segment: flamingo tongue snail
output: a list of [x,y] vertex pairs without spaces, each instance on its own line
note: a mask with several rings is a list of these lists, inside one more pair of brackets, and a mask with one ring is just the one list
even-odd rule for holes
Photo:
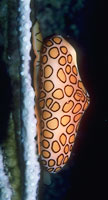
[[[38,139],[39,153],[41,157],[42,162],[49,172],[54,173],[59,172],[67,162],[70,156],[78,129],[80,121],[82,117],[90,102],[89,95],[84,87],[80,77],[77,65],[76,57],[76,53],[74,49],[63,37],[59,35],[55,35],[48,38],[42,41],[42,37],[38,27],[36,30],[37,22],[33,28],[32,34],[33,36],[33,47],[36,58],[34,64],[34,74],[37,70],[38,75],[34,76],[35,78],[34,82],[34,86],[36,94],[36,102],[39,106],[36,106],[36,115],[38,122]],[[38,68],[38,63],[40,56],[40,65]],[[41,80],[35,80],[39,76]],[[41,47],[41,55],[39,53]]]

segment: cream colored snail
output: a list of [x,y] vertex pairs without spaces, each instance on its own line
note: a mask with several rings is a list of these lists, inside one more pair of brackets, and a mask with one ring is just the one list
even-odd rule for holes
[[[59,35],[55,35],[46,39],[42,42],[42,37],[40,32],[38,23],[36,23],[33,28],[32,33],[33,45],[33,49],[36,56],[34,63],[34,86],[36,94],[36,104],[39,104],[36,107],[36,115],[38,122],[38,137],[39,153],[41,157],[42,162],[49,172],[58,172],[67,162],[70,156],[78,129],[80,121],[84,113],[88,106],[90,101],[88,93],[84,87],[79,74],[76,59],[76,53],[74,49],[63,37]],[[41,53],[39,52],[41,48]],[[40,77],[40,80],[37,78]]]

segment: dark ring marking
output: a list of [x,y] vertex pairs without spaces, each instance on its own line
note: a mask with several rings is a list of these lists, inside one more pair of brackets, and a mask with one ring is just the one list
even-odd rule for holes
[[[49,141],[48,141],[44,139],[44,141],[43,139],[41,143],[42,145],[45,149],[49,148],[50,144]],[[45,145],[45,143],[46,143],[46,144]]]
[[43,54],[47,52],[47,48],[43,45],[41,51],[42,55]]
[[[47,98],[46,101],[46,105],[48,109],[51,105],[53,101],[53,99],[51,98]],[[48,105],[48,101],[50,100],[50,103]]]
[[[61,68],[57,71],[57,76],[60,81],[64,83],[67,81],[67,77],[66,77],[66,74],[64,73],[63,69]],[[62,78],[62,75],[66,78]],[[59,73],[63,73],[59,75]],[[61,72],[60,72],[61,71]],[[61,75],[61,76],[60,75]]]
[[[67,46],[61,46],[60,49],[62,53],[66,55],[68,51],[66,47]],[[63,48],[66,49],[66,52],[63,52]]]
[[54,168],[47,168],[48,172],[53,172]]
[[[66,64],[66,60],[65,56],[61,56],[58,61],[58,63],[62,66],[64,66]],[[65,61],[62,65],[62,63],[61,59],[64,59]]]
[[[58,48],[57,47],[53,47],[49,49],[51,50],[48,51],[49,57],[53,58],[51,59],[56,59],[60,54]],[[54,56],[50,55],[52,54],[51,51],[53,51],[56,50],[55,55]],[[57,55],[56,56],[56,54],[57,54]]]
[[[79,121],[82,117],[83,113],[81,112],[77,114],[76,114],[73,119],[75,123]],[[77,120],[76,117],[79,116],[79,118]]]
[[[46,150],[42,150],[42,152],[41,153],[44,158],[48,159],[51,155],[51,153],[50,152]],[[46,152],[46,156],[45,154]]]
[[47,39],[44,44],[45,46],[50,47],[54,44],[53,43],[50,39]]
[[[77,89],[74,94],[73,96],[76,101],[80,101],[84,102],[85,100],[85,96],[83,92],[81,90]],[[76,98],[76,94],[79,98],[79,99]],[[82,100],[82,98],[83,98],[83,99]]]
[[[72,96],[74,91],[74,87],[71,85],[67,85],[64,87],[64,91],[66,95],[66,96],[71,97]],[[71,92],[69,96],[66,91],[67,87],[73,88],[72,89],[72,94]]]
[[[42,64],[46,64],[48,60],[48,59],[47,55],[43,55],[42,60]],[[44,59],[45,59],[45,60],[44,61]]]
[[[49,167],[53,167],[55,164],[55,160],[54,159],[50,159],[49,161],[48,159],[48,165]],[[50,163],[53,162],[52,164]]]
[[[59,121],[56,117],[52,119],[47,121],[46,125],[48,129],[52,130],[56,130],[59,126]],[[57,126],[55,128],[51,128],[51,126],[48,126],[48,123],[54,120],[56,119],[57,123]]]
[[[66,133],[70,135],[71,134],[73,133],[75,128],[74,124],[70,124],[66,129]],[[72,129],[72,130],[71,131],[71,129]]]
[[[46,80],[44,81],[44,89],[46,92],[51,92],[54,89],[54,85],[53,82],[51,80]],[[52,84],[52,88],[48,90],[45,89],[48,88],[48,86],[45,88],[45,84],[48,83],[48,85],[51,83]],[[48,83],[49,82],[49,83]]]
[[52,113],[47,110],[43,110],[42,115],[42,119],[45,120],[46,120],[52,117]]
[[58,167],[53,171],[57,173],[58,172],[61,170],[61,167]]
[[68,158],[68,154],[64,159],[63,164],[65,164],[68,160],[69,156]]
[[[45,78],[49,78],[53,73],[53,67],[52,69],[51,65],[46,65],[44,69],[44,76]],[[50,67],[52,71],[51,72],[49,75],[49,76],[46,77],[45,74],[45,69],[48,67]]]
[[39,105],[42,110],[45,106],[45,100],[43,99],[39,101]]
[[60,145],[57,140],[54,140],[52,143],[51,148],[54,153],[58,153],[61,149]]
[[[60,120],[60,122],[62,126],[66,126],[71,120],[71,116],[69,115],[63,115]],[[65,124],[63,124],[62,119],[63,121],[63,117],[64,119],[66,117],[70,120]]]
[[[52,39],[56,44],[60,44],[62,42],[62,38],[58,36],[54,36]],[[55,40],[57,39],[61,40],[58,42]]]
[[40,99],[42,99],[46,97],[46,93],[45,92],[41,90],[40,95]]
[[67,136],[63,133],[62,133],[59,138],[60,143],[64,146],[65,145],[67,140]]
[[[42,132],[43,137],[47,138],[48,139],[52,139],[54,136],[54,134],[50,131],[46,129],[45,128]],[[46,133],[46,134],[45,135],[45,133]],[[48,134],[49,134],[49,135],[48,136]]]
[[[53,98],[60,100],[60,99],[64,98],[64,94],[62,89],[61,88],[57,88],[52,94]],[[58,90],[60,90],[62,94],[62,97],[58,98],[54,96],[54,93]]]
[[[72,62],[72,55],[70,53],[67,57],[67,60],[69,64]],[[70,60],[69,61],[69,59],[70,59]]]
[[[68,113],[72,108],[74,106],[74,102],[71,100],[70,100],[64,104],[62,110],[64,113]],[[65,106],[69,104],[71,101],[73,104],[73,105],[69,107],[71,108],[67,111],[64,111]]]
[[[50,110],[54,112],[57,112],[60,108],[60,104],[57,102],[55,101],[51,107]],[[57,110],[53,110],[52,107],[55,106],[53,105],[57,103],[58,105],[58,106]]]
[[74,64],[72,67],[72,73],[74,73],[77,77],[78,73],[77,68]]
[[71,74],[69,77],[69,79],[70,83],[75,84],[77,83],[77,78],[73,75]]
[[73,136],[75,141],[75,134],[74,134],[70,135],[70,136],[68,141],[70,145],[71,144],[75,142],[73,141],[74,142],[69,141],[71,140],[71,136],[72,138]]
[[[81,110],[82,106],[80,103],[77,103],[74,107],[72,111],[73,114],[76,114]],[[77,108],[77,111],[74,110]],[[79,107],[79,108],[76,107],[80,106]]]
[[[67,154],[68,154],[69,150],[69,145],[67,143],[66,146],[64,148],[64,153]],[[65,149],[68,148],[67,150]]]
[[[60,166],[62,163],[64,158],[64,155],[63,154],[61,154],[57,157],[57,163],[56,164],[57,164],[57,166]],[[60,157],[63,157],[60,159]],[[59,159],[61,160],[59,161]],[[59,163],[59,162],[61,162]]]

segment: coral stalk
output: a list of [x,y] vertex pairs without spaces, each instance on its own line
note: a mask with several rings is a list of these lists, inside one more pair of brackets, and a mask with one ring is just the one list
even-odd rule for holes
[[24,180],[24,188],[23,199],[26,200],[36,200],[37,198],[37,193],[38,183],[40,175],[40,169],[38,161],[38,157],[36,154],[36,143],[34,138],[36,137],[36,120],[34,116],[34,100],[35,94],[33,89],[31,85],[30,66],[30,59],[31,41],[30,43],[31,36],[30,27],[31,29],[30,11],[31,13],[30,6],[30,0],[20,0],[18,9],[19,11],[20,26],[19,28],[20,34],[19,38],[20,42],[20,46],[21,64],[20,68],[21,80],[21,120],[22,118],[21,136],[22,140],[21,140],[23,147],[24,151],[23,155],[24,159],[25,170],[24,168],[25,175]]
[[1,149],[1,146],[0,149],[0,200],[5,200],[3,199],[7,200],[11,200],[12,194],[12,188],[10,187],[9,180],[8,176],[5,174],[4,168],[3,157],[3,153]]

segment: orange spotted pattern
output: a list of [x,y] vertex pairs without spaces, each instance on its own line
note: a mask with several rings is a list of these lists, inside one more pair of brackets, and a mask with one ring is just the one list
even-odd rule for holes
[[78,129],[81,118],[87,108],[89,104],[89,95],[84,87],[79,74],[76,64],[75,60],[75,56],[73,53],[73,49],[67,41],[60,36],[53,36],[44,41],[43,46],[41,52],[41,65],[40,69],[41,73],[41,87],[38,98],[39,100],[40,113],[41,129],[41,139],[40,144],[41,156],[42,164],[46,167],[49,172],[54,173],[59,172],[62,168],[67,162],[70,156]]

